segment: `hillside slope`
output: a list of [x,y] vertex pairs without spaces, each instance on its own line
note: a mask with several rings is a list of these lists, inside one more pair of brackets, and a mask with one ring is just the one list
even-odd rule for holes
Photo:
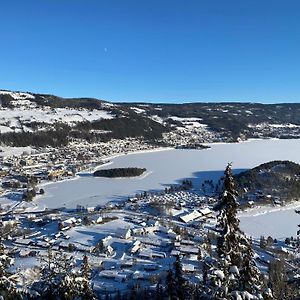
[[290,161],[272,161],[260,165],[254,168],[241,173],[235,176],[239,189],[239,193],[242,197],[244,201],[252,201],[266,203],[274,203],[279,204],[286,201],[297,200],[300,198],[300,165]]
[[73,139],[81,139],[90,142],[107,141],[113,138],[120,139],[127,137],[140,138],[147,142],[178,147],[185,146],[197,147],[204,142],[235,141],[251,138],[300,138],[300,104],[276,104],[268,105],[252,103],[198,103],[176,104],[124,103],[113,103],[92,98],[75,98],[67,99],[51,95],[7,91],[0,90],[0,137],[3,144],[15,146],[43,146],[48,145],[55,146],[64,145]]

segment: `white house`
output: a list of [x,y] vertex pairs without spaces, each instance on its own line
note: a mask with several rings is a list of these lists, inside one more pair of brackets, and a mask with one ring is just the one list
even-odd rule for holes
[[96,221],[97,224],[102,223],[103,219],[101,216],[99,216]]
[[133,244],[133,247],[131,249],[131,253],[133,254],[137,252],[141,247],[141,242],[137,240],[137,242],[136,240]]
[[63,221],[62,222],[63,227],[70,227],[75,224],[76,224],[77,221],[75,217],[72,217]]
[[195,270],[195,266],[191,264],[184,263],[183,262],[182,267],[183,272],[194,272]]
[[115,231],[117,237],[125,239],[129,239],[131,236],[131,229],[127,228],[117,228],[116,231],[116,233]]

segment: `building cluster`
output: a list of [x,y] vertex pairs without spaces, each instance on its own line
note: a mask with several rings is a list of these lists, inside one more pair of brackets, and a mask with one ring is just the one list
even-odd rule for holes
[[128,138],[123,140],[112,140],[108,142],[91,144],[86,142],[80,142],[76,141],[70,142],[68,146],[61,148],[50,148],[44,149],[30,153],[25,152],[21,155],[0,156],[0,197],[16,198],[17,196],[22,198],[28,191],[34,189],[36,185],[41,182],[61,180],[73,177],[79,172],[84,171],[92,171],[96,167],[108,161],[110,157],[117,155],[130,153],[135,151],[150,150],[156,147],[145,143],[141,139]]
[[176,148],[202,149],[203,145],[201,144],[206,143],[219,142],[223,140],[221,136],[213,131],[209,130],[205,127],[197,127],[186,125],[185,126],[176,128],[169,132],[163,134],[163,140],[169,145]]
[[256,138],[272,137],[277,138],[299,138],[300,132],[300,126],[295,124],[272,124],[265,122],[264,123],[256,124],[250,124],[248,125],[249,129],[253,131]]
[[[131,289],[133,285],[141,287],[148,287],[161,280],[165,280],[168,271],[178,257],[180,257],[184,277],[196,284],[202,281],[203,258],[208,257],[214,246],[210,242],[209,237],[214,235],[214,229],[216,222],[216,216],[213,207],[212,199],[198,194],[191,190],[158,195],[149,195],[143,198],[133,198],[123,204],[123,208],[78,208],[72,211],[62,211],[56,210],[38,213],[6,215],[2,222],[2,228],[14,229],[15,235],[11,234],[7,245],[14,249],[16,264],[24,265],[30,260],[31,267],[38,266],[40,262],[40,258],[46,256],[48,249],[55,251],[61,251],[76,258],[79,266],[83,255],[87,255],[90,264],[93,271],[92,281],[93,289],[100,295],[113,294]],[[283,249],[293,255],[295,248],[291,244]],[[153,206],[153,201],[165,207],[165,210],[157,210],[157,206]],[[130,209],[132,204],[136,203],[135,210]]]
[[[89,258],[90,263],[96,274],[92,279],[95,289],[102,293],[113,293],[119,290],[128,290],[133,281],[137,282],[142,286],[148,286],[156,279],[164,276],[178,255],[182,258],[183,272],[195,282],[199,281],[198,275],[201,265],[198,258],[204,255],[207,251],[203,232],[208,230],[214,219],[214,214],[206,199],[191,191],[180,191],[174,193],[140,199],[138,205],[139,209],[135,211],[130,210],[125,204],[121,211],[119,208],[111,209],[104,208],[100,210],[90,208],[85,210],[63,211],[56,210],[27,214],[16,214],[6,215],[2,222],[11,222],[2,224],[3,228],[9,227],[11,231],[14,227],[15,234],[11,234],[9,243],[11,248],[15,249],[15,260],[22,264],[22,260],[33,259],[33,265],[39,265],[39,257],[45,255],[50,247],[54,251],[63,251],[79,258],[86,254]],[[153,197],[158,201],[164,204],[172,198],[172,207],[164,214],[159,213],[151,214]]]

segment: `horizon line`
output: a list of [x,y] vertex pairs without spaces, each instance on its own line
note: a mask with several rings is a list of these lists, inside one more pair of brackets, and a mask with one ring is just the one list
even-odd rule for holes
[[41,95],[54,96],[59,98],[68,100],[69,99],[90,99],[118,104],[128,104],[132,103],[133,104],[143,105],[149,104],[160,105],[164,105],[197,104],[250,104],[273,105],[296,104],[300,104],[300,103],[295,101],[293,102],[262,102],[254,100],[255,101],[247,100],[219,100],[221,101],[215,100],[189,100],[166,102],[161,101],[145,100],[140,101],[132,100],[116,100],[100,98],[93,96],[60,96],[54,93],[44,92],[36,92],[20,90],[16,90],[2,89],[1,87],[0,91],[20,93],[26,93],[34,95]]

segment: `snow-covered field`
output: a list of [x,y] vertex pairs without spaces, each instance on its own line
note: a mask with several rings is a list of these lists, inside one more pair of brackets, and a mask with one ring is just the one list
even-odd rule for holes
[[295,236],[297,231],[297,226],[300,222],[299,215],[295,213],[295,209],[299,209],[300,205],[300,200],[284,207],[259,207],[239,214],[241,229],[254,238],[258,238],[262,235],[266,237],[271,236],[271,237],[284,240],[286,237]]
[[[110,201],[118,201],[134,195],[138,192],[152,190],[160,190],[185,178],[191,178],[197,188],[203,179],[217,179],[222,175],[227,163],[232,162],[234,171],[238,172],[245,169],[250,168],[271,160],[290,160],[300,163],[300,140],[253,140],[242,143],[222,144],[212,144],[212,149],[202,150],[170,150],[154,152],[130,154],[114,158],[109,166],[105,166],[102,168],[121,167],[143,167],[147,169],[148,176],[140,178],[111,179],[105,178],[94,178],[90,176],[81,177],[75,180],[49,184],[44,187],[46,192],[38,201],[40,207],[65,207],[74,208],[78,204],[85,206],[93,206],[104,204]],[[267,235],[273,235],[277,232],[277,237],[293,235],[296,229],[297,217],[293,209],[278,211],[250,218],[246,215],[241,216],[241,226],[245,231],[254,236]]]
[[[37,108],[33,109],[19,108],[10,109],[4,108],[0,109],[0,132],[4,133],[24,129],[24,124],[29,124],[35,122],[41,122],[49,124],[54,124],[57,122],[62,122],[71,125],[75,124],[77,122],[92,121],[100,119],[110,119],[114,117],[108,112],[103,110],[98,110],[90,111],[82,109],[80,110],[65,108],[57,108],[53,109],[49,108]],[[27,131],[30,131],[31,129],[25,126]],[[14,127],[14,130],[10,129]]]
[[28,153],[30,154],[35,152],[36,151],[32,148],[28,146],[29,147],[14,147],[0,146],[0,157],[3,156],[11,156],[15,155],[18,156],[23,154],[24,153]]
[[[42,123],[52,125],[58,122],[65,123],[71,126],[79,122],[89,121],[93,121],[101,119],[111,119],[115,117],[105,110],[95,110],[91,111],[86,109],[58,108],[44,107],[38,107],[36,103],[30,100],[35,98],[33,95],[26,93],[3,91],[0,90],[0,95],[7,94],[13,97],[15,100],[11,102],[12,108],[2,107],[0,101],[0,133],[29,131],[33,130],[30,125],[32,123]],[[41,130],[45,129],[43,125],[40,129]]]

